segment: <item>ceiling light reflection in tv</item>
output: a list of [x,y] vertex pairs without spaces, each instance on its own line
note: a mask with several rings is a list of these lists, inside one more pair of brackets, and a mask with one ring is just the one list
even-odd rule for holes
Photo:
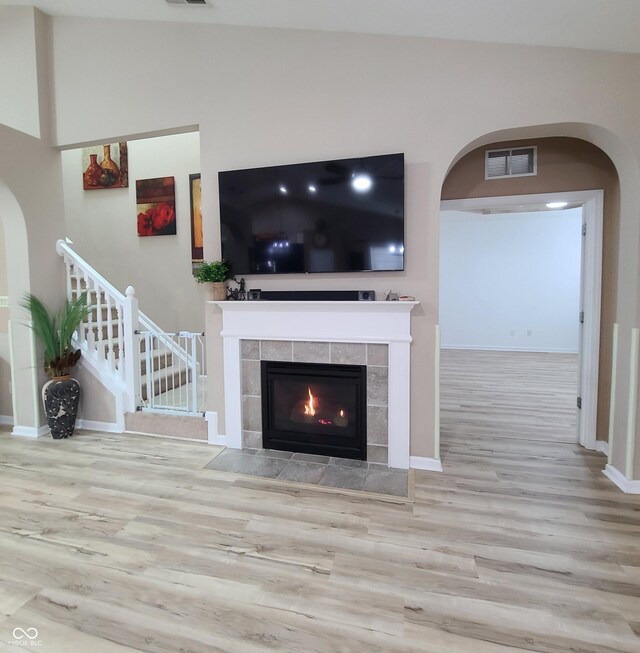
[[222,256],[231,263],[234,275],[338,272],[395,271],[404,269],[404,154],[384,155],[219,172],[219,180]]

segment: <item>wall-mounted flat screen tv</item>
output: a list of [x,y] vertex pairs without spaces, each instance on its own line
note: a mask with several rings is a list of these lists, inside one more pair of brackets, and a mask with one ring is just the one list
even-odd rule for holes
[[219,172],[219,182],[222,256],[231,263],[234,275],[296,273],[391,271],[404,269],[404,154],[390,154],[377,156]]

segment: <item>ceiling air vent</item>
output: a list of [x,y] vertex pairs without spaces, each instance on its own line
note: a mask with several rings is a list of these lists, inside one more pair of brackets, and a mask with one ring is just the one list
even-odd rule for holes
[[536,146],[518,148],[494,150],[489,150],[485,152],[485,179],[501,178],[508,177],[533,176],[537,174],[537,150]]
[[173,5],[184,5],[201,6],[205,6],[210,4],[209,0],[166,0],[167,3]]

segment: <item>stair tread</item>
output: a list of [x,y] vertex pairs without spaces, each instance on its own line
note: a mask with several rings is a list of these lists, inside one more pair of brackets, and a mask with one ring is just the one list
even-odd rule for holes
[[[165,367],[155,371],[153,375],[156,379],[160,377],[165,377],[177,374],[184,373],[190,371],[184,366],[175,366],[171,366]],[[145,374],[141,376],[141,381],[146,382],[147,376],[149,375]]]

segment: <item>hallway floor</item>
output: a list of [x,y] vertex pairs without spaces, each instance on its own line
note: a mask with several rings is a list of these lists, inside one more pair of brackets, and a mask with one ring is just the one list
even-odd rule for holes
[[489,435],[495,438],[542,440],[552,442],[577,442],[576,400],[577,396],[578,354],[442,349],[441,355],[441,438],[444,442],[449,435],[465,436]]

